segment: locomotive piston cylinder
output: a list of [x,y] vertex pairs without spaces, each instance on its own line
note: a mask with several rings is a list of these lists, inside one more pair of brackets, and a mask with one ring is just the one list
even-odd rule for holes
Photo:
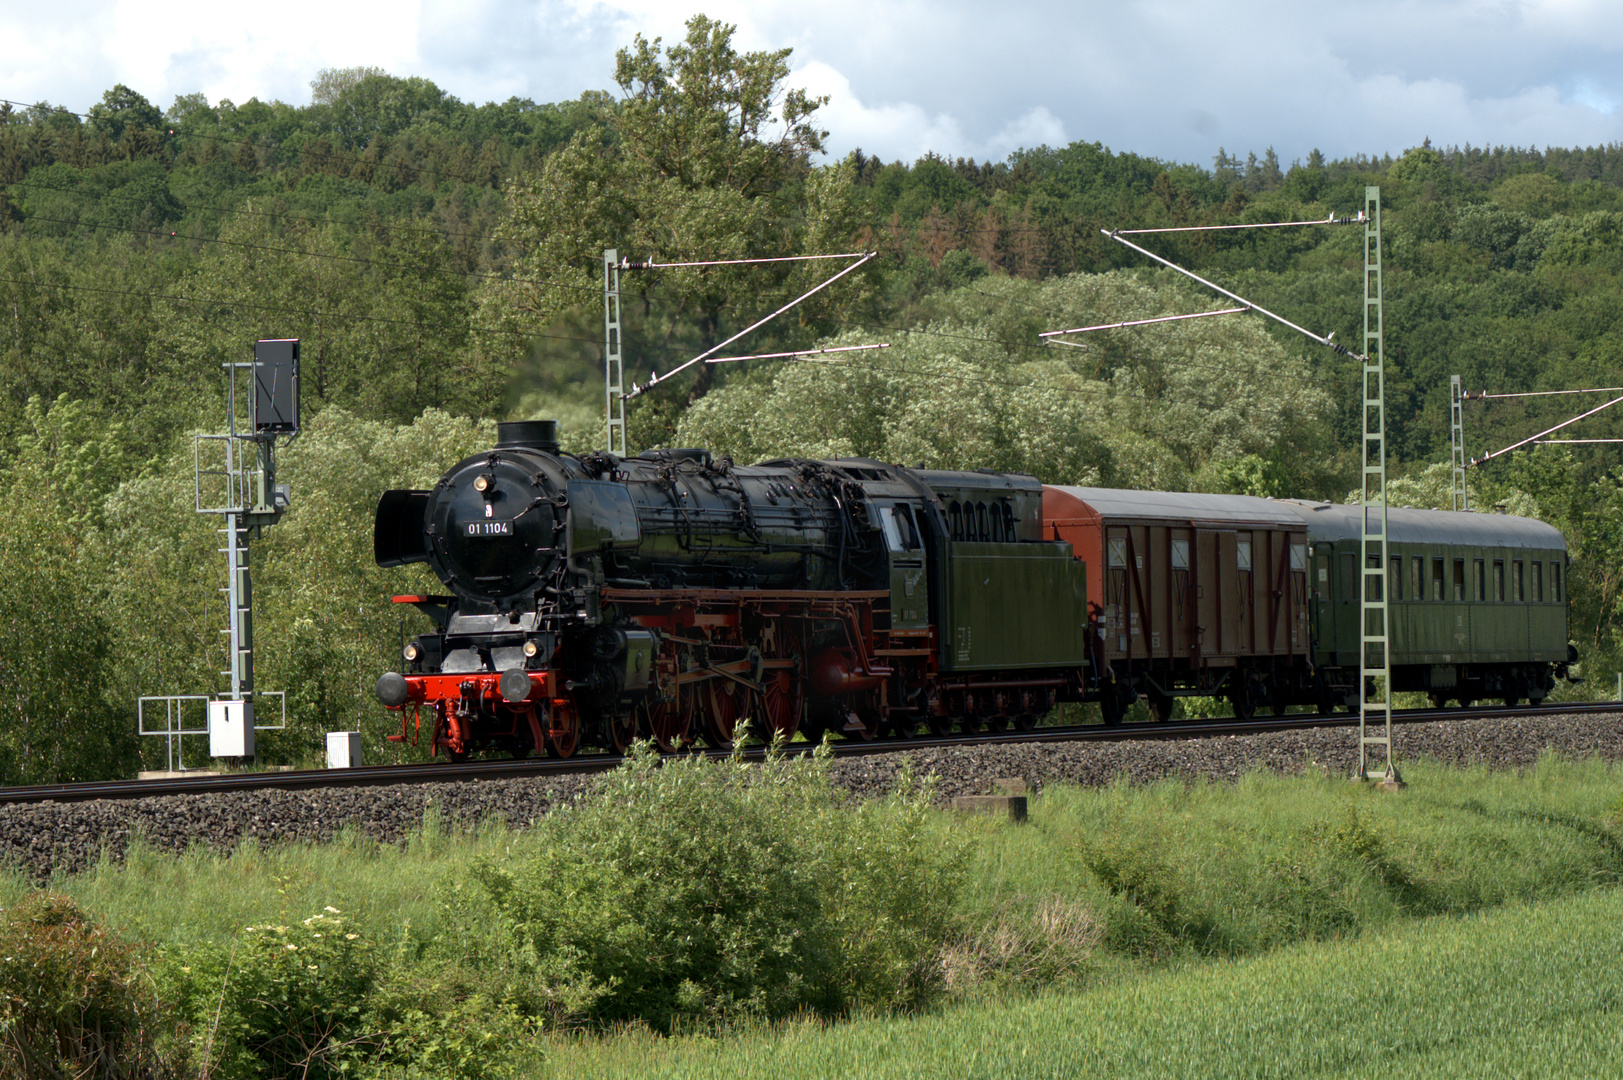
[[853,669],[860,669],[860,662],[849,650],[832,648],[823,651],[813,660],[810,669],[810,680],[813,691],[819,695],[831,696],[879,688],[883,684],[884,676]]

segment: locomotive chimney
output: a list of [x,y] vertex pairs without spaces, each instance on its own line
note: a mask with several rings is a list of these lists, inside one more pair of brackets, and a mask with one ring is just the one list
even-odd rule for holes
[[557,439],[557,420],[552,420],[497,422],[497,449],[530,449],[556,455],[560,448]]

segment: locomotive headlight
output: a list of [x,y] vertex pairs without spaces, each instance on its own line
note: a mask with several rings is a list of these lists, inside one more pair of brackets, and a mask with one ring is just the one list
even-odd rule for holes
[[539,650],[539,646],[537,642],[533,640],[526,640],[523,646],[523,653],[528,658],[532,658],[538,654]]
[[405,646],[403,650],[403,656],[408,661],[413,661],[417,660],[420,654],[420,650],[417,644],[414,642]]
[[492,481],[488,475],[482,474],[476,477],[473,482],[473,486],[475,490],[481,493],[487,491]]

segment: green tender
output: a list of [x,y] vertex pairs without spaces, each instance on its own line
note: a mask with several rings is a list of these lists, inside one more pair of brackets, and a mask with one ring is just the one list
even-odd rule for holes
[[1083,661],[1086,612],[1085,564],[1073,557],[1069,543],[1018,543],[948,542],[947,594],[939,608],[945,615],[941,628],[944,670],[956,672],[1081,666]]

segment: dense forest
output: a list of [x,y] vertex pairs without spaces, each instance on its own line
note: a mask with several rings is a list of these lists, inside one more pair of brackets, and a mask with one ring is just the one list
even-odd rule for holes
[[[677,44],[637,39],[620,52],[608,91],[557,104],[461,102],[428,81],[363,68],[321,72],[307,105],[180,96],[165,110],[121,84],[82,116],[48,104],[0,103],[0,737],[0,780],[10,783],[127,774],[164,749],[135,735],[138,696],[218,691],[225,660],[219,519],[195,513],[194,438],[226,427],[223,364],[247,360],[258,337],[301,339],[304,430],[278,452],[293,507],[254,547],[258,685],[287,692],[288,729],[260,736],[262,758],[301,760],[328,730],[360,728],[377,748],[388,719],[369,693],[408,627],[387,597],[426,583],[371,564],[370,514],[380,490],[429,483],[460,455],[488,445],[496,418],[558,417],[572,449],[602,440],[602,251],[662,264],[876,251],[878,258],[725,350],[726,356],[884,342],[841,363],[702,364],[629,403],[634,447],[701,444],[734,456],[867,454],[912,464],[1030,470],[1045,481],[1344,498],[1358,479],[1358,362],[1250,313],[1105,331],[1045,344],[1047,331],[1212,310],[1227,303],[1109,239],[1101,229],[1311,221],[1297,228],[1161,234],[1144,241],[1160,254],[1315,332],[1361,342],[1363,225],[1329,223],[1362,210],[1366,184],[1382,189],[1388,418],[1395,499],[1448,505],[1449,376],[1490,394],[1623,386],[1623,148],[1412,147],[1393,157],[1295,161],[1219,150],[1211,165],[1164,162],[1083,142],[1021,150],[1007,160],[828,158],[816,100],[786,88],[789,52],[736,53],[729,28],[699,16]],[[1586,444],[1512,454],[1471,471],[1473,504],[1536,514],[1563,528],[1573,548],[1574,635],[1594,681],[1617,670],[1623,581],[1623,495],[1612,445]],[[627,375],[641,382],[725,341],[846,265],[833,260],[624,271]],[[1553,396],[1472,401],[1465,414],[1468,453],[1493,452],[1610,398]],[[1605,411],[1565,432],[1587,439],[1623,437],[1623,423]]]

